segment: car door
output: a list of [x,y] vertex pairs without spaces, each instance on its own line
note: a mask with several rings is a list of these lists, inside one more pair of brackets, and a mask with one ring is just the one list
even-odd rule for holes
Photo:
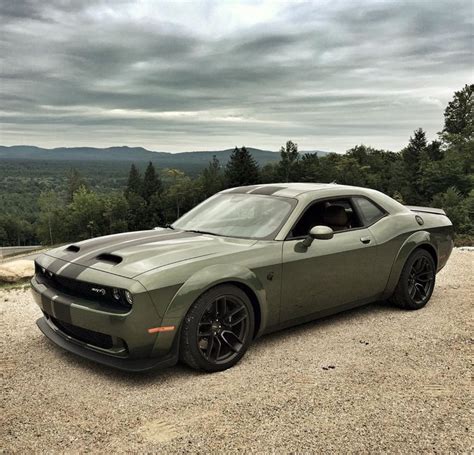
[[302,229],[309,230],[312,226],[325,223],[317,214],[308,217],[305,212],[292,231],[298,234],[296,238],[292,238],[291,231],[288,239],[284,241],[282,256],[282,294],[280,318],[281,323],[323,312],[356,302],[371,298],[374,293],[372,282],[375,271],[376,243],[374,237],[368,228],[364,226],[351,199],[343,198],[316,201],[320,204],[339,204],[344,206],[352,219],[351,224],[336,231],[332,239],[324,240],[314,240],[308,248],[302,247]]

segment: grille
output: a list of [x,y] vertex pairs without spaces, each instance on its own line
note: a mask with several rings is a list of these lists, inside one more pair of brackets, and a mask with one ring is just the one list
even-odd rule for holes
[[35,264],[36,273],[36,277],[38,281],[55,290],[73,297],[77,297],[102,303],[116,310],[122,311],[126,311],[130,309],[130,304],[123,302],[122,297],[119,301],[113,297],[113,289],[109,287],[81,281],[50,273],[49,271],[45,270],[37,264]]
[[113,348],[113,341],[111,336],[98,332],[78,327],[59,320],[51,316],[49,317],[55,325],[63,332],[68,335],[78,340],[101,348],[108,349]]

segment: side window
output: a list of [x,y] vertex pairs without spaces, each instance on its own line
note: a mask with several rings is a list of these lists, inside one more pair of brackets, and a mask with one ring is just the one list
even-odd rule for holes
[[323,225],[331,227],[336,232],[356,228],[362,226],[356,212],[353,208],[350,198],[343,198],[339,199],[333,199],[318,201],[310,204],[290,233],[289,238],[298,238],[306,236],[312,228],[317,225]]
[[378,207],[366,198],[358,197],[353,198],[353,199],[363,219],[364,226],[370,225],[374,223],[380,219],[385,216],[385,212]]

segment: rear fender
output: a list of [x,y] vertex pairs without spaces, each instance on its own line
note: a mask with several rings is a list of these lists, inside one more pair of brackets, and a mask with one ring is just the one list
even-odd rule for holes
[[424,245],[428,245],[437,251],[437,248],[433,244],[432,237],[428,231],[417,231],[408,237],[402,245],[392,266],[386,288],[383,294],[383,298],[387,298],[392,295],[399,280],[403,267],[411,253],[418,247]]

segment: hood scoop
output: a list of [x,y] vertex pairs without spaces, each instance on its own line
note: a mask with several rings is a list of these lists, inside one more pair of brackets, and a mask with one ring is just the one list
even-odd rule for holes
[[80,251],[80,247],[76,245],[69,245],[66,249],[65,247],[65,251],[73,252],[76,253]]
[[96,257],[96,260],[103,262],[105,262],[111,264],[116,265],[122,262],[123,258],[120,256],[109,253],[102,253]]

